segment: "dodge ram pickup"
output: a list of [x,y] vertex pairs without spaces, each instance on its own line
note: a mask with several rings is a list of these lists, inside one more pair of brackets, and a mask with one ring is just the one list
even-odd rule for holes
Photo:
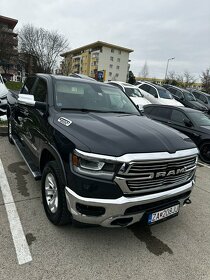
[[8,92],[8,138],[10,143],[15,144],[36,180],[41,179],[43,205],[48,218],[55,226],[75,221],[82,223],[99,225],[107,227],[124,227],[140,221],[151,225],[178,215],[181,207],[191,202],[190,196],[194,183],[198,151],[194,143],[186,136],[170,128],[149,119],[143,115],[125,93],[113,86],[99,82],[83,79],[45,74],[37,74],[27,78],[19,94]]

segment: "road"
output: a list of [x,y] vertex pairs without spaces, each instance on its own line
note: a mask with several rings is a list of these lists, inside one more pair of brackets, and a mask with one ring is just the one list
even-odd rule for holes
[[[129,228],[111,229],[99,227],[79,228],[72,226],[56,227],[47,220],[42,206],[40,184],[33,179],[16,148],[7,142],[7,137],[0,137],[0,157],[6,177],[14,202],[0,191],[0,276],[0,280],[57,279],[119,279],[164,280],[181,279],[210,280],[210,168],[203,165],[198,166],[196,186],[191,196],[192,204],[182,208],[179,216],[160,224],[147,228],[137,224]],[[4,178],[1,173],[0,185],[3,185]],[[8,222],[13,218],[13,228]],[[9,207],[14,207],[10,211],[10,219],[8,215]],[[21,232],[19,226],[24,230]],[[24,238],[27,243],[24,245]]]

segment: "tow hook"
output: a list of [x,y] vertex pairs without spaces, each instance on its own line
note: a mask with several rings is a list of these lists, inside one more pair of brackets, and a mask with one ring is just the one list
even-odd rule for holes
[[190,199],[191,198],[187,198],[184,202],[183,206],[184,204],[184,206],[192,203]]

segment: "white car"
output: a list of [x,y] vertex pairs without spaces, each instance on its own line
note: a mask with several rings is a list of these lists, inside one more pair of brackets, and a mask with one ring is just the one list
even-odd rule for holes
[[139,89],[135,86],[124,82],[116,81],[110,81],[106,83],[108,83],[119,88],[130,97],[133,102],[138,106],[141,111],[143,111],[143,106],[146,105],[150,104],[152,103],[145,98],[144,97]]
[[150,102],[154,104],[158,104],[178,106],[185,106],[179,102],[180,101],[175,100],[171,93],[166,89],[158,85],[153,84],[148,82],[143,82],[140,84],[136,85],[141,91],[145,98],[149,100]]
[[4,83],[4,81],[1,75],[0,76],[0,116],[5,115],[7,111],[7,96],[8,90]]

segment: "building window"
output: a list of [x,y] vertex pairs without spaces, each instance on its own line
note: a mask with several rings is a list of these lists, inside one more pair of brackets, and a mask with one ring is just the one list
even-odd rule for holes
[[120,62],[120,58],[117,58],[117,62]]
[[118,77],[119,77],[119,74],[117,72],[115,76]]
[[111,64],[110,63],[109,68],[113,68],[113,64]]
[[111,56],[110,59],[112,62],[114,60],[113,56]]
[[118,54],[121,54],[121,50],[118,50]]
[[111,77],[112,76],[112,72],[109,72],[109,76]]
[[121,66],[116,66],[116,70],[117,68],[119,71],[120,67]]
[[111,52],[114,53],[114,49],[112,47]]

